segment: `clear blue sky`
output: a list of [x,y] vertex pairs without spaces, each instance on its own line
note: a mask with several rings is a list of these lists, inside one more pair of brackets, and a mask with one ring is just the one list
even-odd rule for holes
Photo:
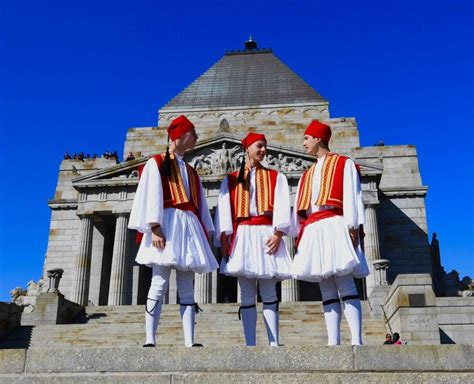
[[53,197],[60,162],[65,151],[99,153],[109,149],[122,152],[127,128],[156,125],[158,109],[217,61],[227,50],[241,49],[250,32],[262,47],[271,47],[279,57],[329,101],[331,116],[357,118],[362,145],[371,145],[382,139],[387,145],[412,144],[418,148],[423,184],[430,186],[426,201],[429,231],[439,233],[443,263],[447,271],[454,269],[474,277],[473,177],[474,63],[473,1],[469,0],[423,1],[223,1],[36,1],[21,1],[3,1],[0,7],[0,160],[2,168],[0,223],[0,300],[9,300],[8,290],[40,277],[48,237],[50,212],[46,201]]

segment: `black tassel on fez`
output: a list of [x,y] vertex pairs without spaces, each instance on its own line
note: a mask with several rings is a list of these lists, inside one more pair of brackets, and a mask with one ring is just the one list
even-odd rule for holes
[[245,158],[243,155],[241,162],[241,164],[237,180],[238,183],[244,183],[245,179],[244,177],[245,173]]
[[162,169],[161,170],[161,174],[168,177],[171,176],[171,162],[169,148],[169,134],[168,136],[167,145],[165,157],[163,163]]

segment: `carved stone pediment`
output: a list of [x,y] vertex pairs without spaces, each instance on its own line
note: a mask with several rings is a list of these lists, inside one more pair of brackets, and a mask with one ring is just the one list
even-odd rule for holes
[[[194,167],[204,180],[222,179],[224,175],[239,169],[243,156],[243,152],[241,144],[241,138],[230,134],[223,133],[212,139],[200,141],[194,149],[186,154],[186,160]],[[76,177],[72,181],[75,188],[135,185],[138,183],[138,167],[146,162],[152,156],[148,156],[136,160],[128,161],[82,176]],[[268,145],[267,154],[263,162],[264,166],[284,173],[291,178],[299,177],[303,171],[309,168],[314,163],[314,157],[308,155],[304,152],[283,146],[276,146]],[[383,168],[382,164],[369,164],[365,162],[360,162],[356,160],[361,168],[362,175],[366,176],[381,175]]]
[[[196,147],[186,155],[187,160],[197,171],[204,179],[221,178],[228,173],[239,169],[244,155],[241,143],[241,139],[229,134],[223,134],[214,138],[200,142]],[[300,174],[305,170],[310,167],[314,160],[313,158],[305,153],[281,146],[276,146],[268,145],[267,152],[263,165],[269,168],[278,170],[286,174],[291,173]]]
[[124,162],[111,167],[106,168],[72,179],[73,186],[78,188],[82,187],[101,186],[132,185],[139,183],[138,182],[138,167],[147,161],[149,157],[144,157],[139,159]]

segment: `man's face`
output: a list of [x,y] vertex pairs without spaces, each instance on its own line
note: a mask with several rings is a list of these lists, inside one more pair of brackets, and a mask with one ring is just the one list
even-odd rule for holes
[[180,145],[185,150],[190,150],[194,148],[196,144],[198,137],[197,133],[196,133],[195,129],[191,129],[193,130],[187,132],[178,139],[176,140],[178,145]]
[[316,154],[320,140],[320,139],[309,135],[305,135],[304,138],[303,145],[306,150],[307,153],[310,154]]
[[262,140],[260,140],[251,144],[247,149],[248,154],[250,159],[255,161],[262,162],[266,154],[266,142]]

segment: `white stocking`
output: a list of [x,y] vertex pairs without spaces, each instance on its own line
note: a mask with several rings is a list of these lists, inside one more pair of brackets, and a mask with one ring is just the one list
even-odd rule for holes
[[351,345],[362,345],[361,327],[362,321],[362,315],[360,299],[354,299],[344,300],[343,296],[344,310],[344,316],[348,322],[351,334]]
[[340,343],[340,335],[341,313],[341,305],[338,299],[333,299],[336,301],[325,305],[323,303],[325,321],[327,330],[328,338],[328,346],[339,345]]
[[146,340],[145,344],[151,344],[156,345],[156,341],[155,337],[160,317],[162,304],[162,300],[147,299],[146,305],[145,322],[146,336]]
[[194,334],[195,318],[196,308],[194,303],[185,305],[183,304],[180,305],[180,312],[182,320],[183,325],[184,339],[186,347],[192,347],[194,343]]
[[151,344],[156,345],[156,333],[159,322],[164,295],[165,295],[167,290],[170,272],[170,267],[154,266],[153,265],[151,284],[148,293],[145,309],[146,311],[145,316],[146,344]]
[[263,315],[268,337],[270,347],[271,346],[279,346],[279,320],[278,301],[270,303],[263,303]]

